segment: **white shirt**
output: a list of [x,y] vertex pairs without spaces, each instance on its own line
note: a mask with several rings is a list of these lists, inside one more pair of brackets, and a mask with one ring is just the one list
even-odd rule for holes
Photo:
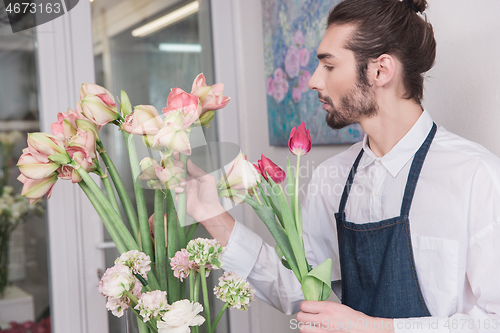
[[[413,319],[395,319],[394,326],[396,332],[500,332],[500,159],[481,146],[449,132],[439,126],[428,153],[418,181],[409,216],[411,237],[415,264],[422,293],[432,317]],[[332,280],[340,279],[336,225],[334,215],[338,210],[341,195],[349,172],[361,148],[365,150],[357,171],[346,207],[346,220],[356,223],[375,222],[400,215],[400,209],[409,170],[414,155],[429,133],[434,121],[425,110],[410,131],[384,157],[378,158],[368,147],[366,138],[344,152],[325,161],[314,171],[302,209],[306,258],[314,267],[328,258],[333,260]],[[259,298],[288,314],[298,312],[303,297],[300,285],[293,274],[280,264],[274,248],[263,242],[260,237],[237,221],[223,256],[224,269],[238,273],[253,285]]]

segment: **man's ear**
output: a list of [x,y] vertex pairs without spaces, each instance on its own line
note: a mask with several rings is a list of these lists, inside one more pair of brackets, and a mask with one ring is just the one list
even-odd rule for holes
[[375,60],[369,64],[370,70],[369,69],[370,76],[372,81],[375,86],[380,87],[384,86],[394,80],[396,68],[396,63],[394,57],[387,54],[383,54]]

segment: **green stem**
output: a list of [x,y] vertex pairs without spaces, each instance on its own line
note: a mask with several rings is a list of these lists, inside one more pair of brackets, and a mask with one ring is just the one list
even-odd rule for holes
[[117,213],[120,213],[120,209],[117,201],[115,195],[113,188],[109,179],[108,175],[106,174],[101,170],[100,171],[100,176],[105,188],[108,199]]
[[[108,171],[112,179],[123,206],[126,215],[130,225],[134,239],[138,240],[137,239],[138,235],[138,227],[137,216],[135,212],[131,201],[128,195],[124,184],[114,164],[105,149],[101,142],[97,142],[98,147],[98,151],[107,168]],[[149,253],[145,253],[149,255]]]
[[209,300],[208,295],[206,278],[205,267],[204,262],[200,263],[200,271],[202,287],[203,297],[204,302],[205,310],[207,325],[207,333],[211,333],[211,320],[210,313]]
[[195,223],[189,226],[186,236],[186,241],[188,242],[192,239],[194,234],[196,230],[199,225],[199,223]]
[[149,230],[149,226],[146,202],[143,189],[138,178],[141,172],[135,145],[133,141],[133,136],[122,130],[122,133],[127,147],[131,169],[138,215],[140,230],[143,252],[144,252],[152,257],[153,247],[151,241]]
[[299,198],[298,194],[299,182],[299,176],[300,156],[302,155],[297,155],[296,178],[295,176],[295,217],[296,225],[299,236],[299,238],[302,244],[302,238],[303,230],[301,221],[301,217],[299,217]]
[[193,302],[194,300],[194,270],[192,269],[190,270],[189,279],[190,297],[190,301]]
[[[147,326],[151,331],[152,332],[157,333],[158,331],[157,329],[150,320],[145,323],[143,322],[142,317],[139,312],[139,311],[134,308],[134,306],[137,304],[134,304],[130,307],[135,314],[136,314],[137,318],[138,326],[142,325],[138,322],[142,322],[142,323],[147,325]],[[127,292],[125,292],[132,296],[133,296],[131,293]],[[130,298],[130,296],[124,293],[126,296]]]
[[[137,317],[137,323],[138,327],[139,333],[150,333],[150,332],[148,324],[143,322],[140,317]],[[134,312],[136,315],[137,316],[137,311],[134,311]]]
[[[187,201],[185,186],[184,191],[178,194],[178,199],[177,212],[179,223],[178,230],[179,240],[179,244],[183,249],[186,245],[186,230],[185,232],[186,226],[186,199]],[[182,176],[183,179],[186,179],[187,173],[187,160],[188,156],[184,154],[180,154],[180,160],[184,165]]]
[[94,181],[89,175],[82,167],[75,163],[72,165],[79,174],[83,180],[88,186],[89,188],[96,196],[104,210],[111,220],[112,223],[122,238],[128,250],[140,250],[139,247],[123,222],[122,218],[118,214],[114,209],[110,203],[97,185]]
[[258,193],[255,193],[255,198],[256,196],[258,203],[259,201],[259,204],[263,205],[259,197]]
[[160,289],[167,292],[167,283],[166,260],[165,228],[164,219],[164,206],[165,202],[164,198],[164,193],[160,189],[155,190],[154,209],[154,226],[155,252],[156,274],[160,285]]
[[[173,258],[175,256],[176,252],[180,250],[178,243],[177,234],[177,217],[175,209],[175,205],[170,190],[166,189],[166,204],[167,210],[166,214],[167,218],[167,258]],[[168,299],[170,304],[181,299],[181,281],[173,275],[173,269],[168,269],[167,281],[168,291]]]
[[221,310],[219,312],[215,320],[214,321],[213,326],[212,324],[211,332],[214,332],[217,325],[223,314],[227,308],[229,304],[227,301],[223,306]]
[[89,199],[92,204],[97,212],[111,237],[113,241],[117,247],[120,253],[127,252],[127,247],[111,221],[101,205],[99,200],[98,200],[96,195],[93,193],[85,182],[79,182],[78,184]]
[[194,272],[195,277],[194,294],[194,301],[197,302],[199,301],[199,296],[200,278],[200,274],[195,271]]

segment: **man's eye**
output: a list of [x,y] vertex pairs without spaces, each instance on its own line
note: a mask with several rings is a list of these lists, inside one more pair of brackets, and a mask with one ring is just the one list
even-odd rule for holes
[[329,71],[333,70],[333,66],[324,65],[324,68],[328,71]]

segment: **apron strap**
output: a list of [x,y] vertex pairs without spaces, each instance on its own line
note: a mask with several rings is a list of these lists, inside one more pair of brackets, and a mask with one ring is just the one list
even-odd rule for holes
[[357,168],[364,152],[364,151],[362,148],[356,159],[352,167],[345,185],[341,199],[339,207],[339,213],[342,217],[342,219],[345,219],[345,215],[344,211],[349,194],[353,181],[355,175],[357,171]]
[[432,128],[424,142],[416,153],[413,160],[408,176],[403,199],[401,209],[401,214],[406,220],[408,217],[417,182],[425,159],[430,146],[437,130],[437,126],[434,122]]

